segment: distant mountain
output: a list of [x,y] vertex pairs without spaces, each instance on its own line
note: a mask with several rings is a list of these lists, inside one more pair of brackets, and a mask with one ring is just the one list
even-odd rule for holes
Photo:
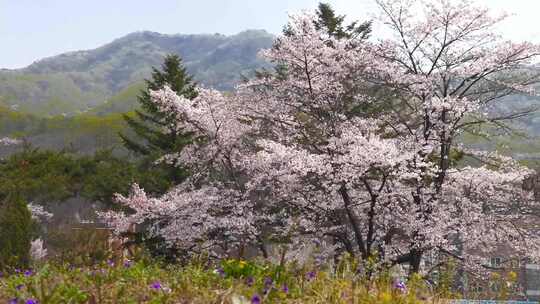
[[149,77],[152,66],[160,66],[165,55],[171,53],[180,54],[188,70],[200,84],[222,90],[230,90],[241,80],[242,76],[248,76],[253,70],[269,65],[257,56],[258,51],[271,46],[273,39],[272,35],[263,30],[248,30],[232,36],[219,35],[166,35],[153,32],[138,32],[130,34],[94,50],[70,52],[38,61],[25,68],[14,70],[0,70],[0,104],[15,110],[40,115],[75,114],[98,106],[104,109],[112,105],[103,105],[107,99],[115,100],[114,96],[122,93],[129,95],[127,103],[122,106],[132,107],[136,91],[133,87],[141,88],[142,79]]

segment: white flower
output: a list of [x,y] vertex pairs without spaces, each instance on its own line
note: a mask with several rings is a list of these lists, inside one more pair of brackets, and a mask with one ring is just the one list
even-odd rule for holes
[[30,255],[33,261],[39,261],[43,259],[47,256],[47,249],[44,248],[42,239],[39,238],[31,242],[31,244]]

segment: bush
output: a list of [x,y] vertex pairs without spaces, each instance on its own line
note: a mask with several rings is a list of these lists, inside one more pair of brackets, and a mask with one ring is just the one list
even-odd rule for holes
[[30,249],[33,229],[31,214],[27,207],[26,202],[18,195],[9,195],[0,205],[0,269],[20,268],[27,267],[30,261],[29,253]]

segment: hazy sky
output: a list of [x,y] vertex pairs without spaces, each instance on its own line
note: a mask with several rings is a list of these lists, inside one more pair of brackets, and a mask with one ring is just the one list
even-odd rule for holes
[[[147,30],[170,34],[179,33],[213,33],[234,34],[246,29],[265,29],[273,33],[278,33],[286,22],[288,13],[293,13],[303,9],[311,9],[316,7],[318,0],[84,0],[0,0],[0,68],[16,68],[25,66],[39,59],[69,51],[95,48],[131,32],[142,30]],[[540,0],[479,0],[485,4],[498,10],[503,9],[516,15],[504,23],[504,33],[519,39],[529,39],[540,43]],[[364,20],[376,10],[373,0],[326,0],[340,13],[346,14],[352,18]]]

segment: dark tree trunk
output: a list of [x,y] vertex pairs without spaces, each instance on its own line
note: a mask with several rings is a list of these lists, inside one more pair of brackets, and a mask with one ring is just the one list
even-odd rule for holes
[[410,277],[414,274],[418,273],[420,270],[420,265],[422,257],[422,252],[418,250],[414,249],[412,251],[411,249],[410,262],[409,277]]

